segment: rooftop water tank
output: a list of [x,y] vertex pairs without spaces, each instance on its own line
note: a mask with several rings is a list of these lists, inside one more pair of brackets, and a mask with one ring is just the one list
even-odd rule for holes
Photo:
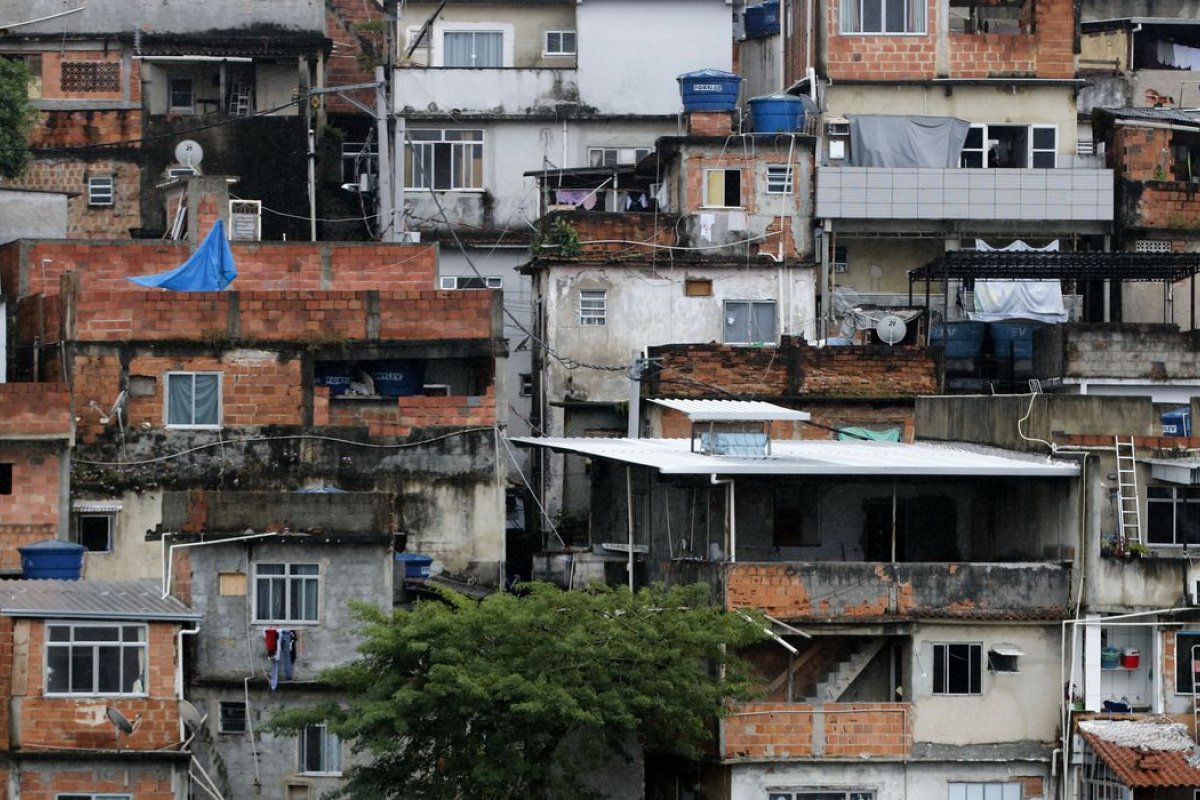
[[79,544],[57,540],[45,540],[17,548],[20,554],[23,573],[25,579],[44,579],[77,580],[81,577],[83,558],[85,547]]
[[736,107],[742,78],[735,74],[713,69],[705,69],[679,75],[677,79],[685,112],[706,111],[733,111]]
[[756,133],[787,133],[804,130],[806,117],[810,111],[815,113],[815,105],[811,98],[777,94],[752,98],[748,102],[752,117],[752,130]]
[[779,5],[778,0],[768,0],[760,5],[747,7],[744,13],[745,36],[750,39],[763,37],[779,33],[780,26]]

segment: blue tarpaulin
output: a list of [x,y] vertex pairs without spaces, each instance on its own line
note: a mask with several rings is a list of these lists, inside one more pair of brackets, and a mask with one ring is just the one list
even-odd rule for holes
[[178,291],[218,291],[224,289],[236,278],[237,272],[222,220],[218,219],[194,253],[181,265],[167,272],[144,276],[128,277],[127,280],[148,288],[160,288]]

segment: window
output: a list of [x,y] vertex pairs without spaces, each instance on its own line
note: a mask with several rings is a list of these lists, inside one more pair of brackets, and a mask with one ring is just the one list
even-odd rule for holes
[[179,372],[166,374],[167,397],[166,402],[166,425],[176,427],[214,427],[220,425],[220,373]]
[[319,565],[311,563],[258,563],[254,565],[255,585],[255,622],[317,622],[319,610]]
[[503,33],[499,31],[446,31],[443,38],[444,48],[443,66],[448,67],[495,68],[503,67]]
[[406,146],[405,179],[407,188],[441,190],[465,190],[482,188],[483,158],[483,130],[459,130],[413,129],[408,132],[408,142]]
[[741,169],[708,169],[704,171],[705,176],[703,205],[707,207],[741,207]]
[[1194,546],[1200,544],[1200,488],[1188,487],[1152,487],[1147,487],[1147,518],[1146,522],[1147,542],[1154,545]]
[[368,176],[367,187],[373,190],[377,165],[378,152],[374,142],[343,142],[342,147],[342,183],[361,185],[361,178],[364,174]]
[[589,147],[588,153],[589,165],[593,167],[625,165],[633,165],[651,153],[650,148],[642,147]]
[[959,783],[951,782],[949,786],[948,800],[1022,800],[1021,783],[1014,782],[1010,783]]
[[88,180],[87,186],[88,206],[93,207],[110,207],[114,205],[114,179],[110,176],[90,176]]
[[840,31],[844,34],[923,34],[926,30],[926,0],[841,0]]
[[819,496],[813,487],[793,484],[776,486],[774,492],[773,517],[773,547],[806,547],[819,546],[821,542],[819,525],[820,515]]
[[835,246],[833,249],[832,259],[831,263],[835,273],[845,273],[848,269],[848,248],[845,246]]
[[933,671],[933,694],[965,695],[981,693],[981,679],[982,645],[978,643],[939,643],[933,645],[934,656]]
[[13,464],[9,463],[0,463],[0,496],[5,495],[11,495],[13,491]]
[[1056,126],[1036,125],[999,125],[977,124],[970,127],[962,151],[960,165],[965,168],[1028,168],[1051,169],[1057,167],[1057,130]]
[[55,800],[132,800],[132,795],[124,794],[86,794],[72,793],[70,794],[55,794]]
[[544,55],[555,56],[574,55],[576,51],[576,33],[572,31],[548,31],[545,35],[545,42]]
[[1057,129],[1052,126],[1031,126],[1031,167],[1038,169],[1052,169],[1056,167],[1057,144]]
[[61,63],[60,80],[60,90],[66,93],[109,93],[121,91],[120,76],[120,64],[116,62],[90,61],[65,61]]
[[713,293],[713,283],[711,279],[689,278],[685,280],[685,296],[690,297],[710,297]]
[[341,775],[341,746],[339,738],[328,730],[325,725],[309,725],[299,737],[299,772],[305,774]]
[[793,191],[793,184],[792,177],[793,171],[791,165],[767,165],[767,194],[791,194]]
[[[1200,681],[1200,673],[1195,672],[1193,664],[1200,662],[1200,631],[1186,631],[1182,630],[1175,633],[1176,664],[1175,687],[1176,694],[1192,694],[1193,688],[1193,679]],[[1199,682],[1197,688],[1200,688]]]
[[1015,673],[1019,672],[1019,658],[1024,654],[1017,647],[1009,645],[997,645],[988,649],[988,671]]
[[823,789],[819,790],[790,790],[782,791],[768,790],[768,800],[875,800],[876,796],[874,791],[858,790]]
[[520,383],[519,392],[521,397],[527,397],[532,396],[533,390],[533,377],[531,373],[522,373],[519,375]]
[[194,88],[193,79],[188,77],[175,77],[169,79],[168,88],[169,95],[168,102],[169,111],[190,113],[194,111]]
[[1021,9],[1019,4],[1013,5],[999,5],[992,2],[980,2],[976,0],[951,0],[949,11],[949,28],[951,33],[982,34],[1017,34],[1028,32],[1022,29],[1020,15]]
[[239,734],[247,732],[247,704],[242,701],[227,702],[222,700],[219,704],[219,732],[229,734]]
[[579,318],[581,326],[604,326],[606,322],[606,289],[581,289],[579,299]]
[[51,624],[47,626],[45,695],[145,695],[146,625]]
[[115,512],[78,512],[75,517],[75,541],[84,546],[88,552],[111,552],[113,548],[113,534],[115,529],[116,517]]
[[724,321],[724,342],[739,344],[762,343],[775,343],[775,303],[771,301],[740,301],[726,301],[724,305],[725,316]]
[[440,289],[445,290],[488,289],[503,289],[503,276],[441,276],[440,281]]

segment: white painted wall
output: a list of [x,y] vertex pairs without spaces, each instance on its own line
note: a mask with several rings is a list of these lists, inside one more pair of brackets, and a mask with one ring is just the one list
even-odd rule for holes
[[[111,552],[89,552],[85,554],[83,576],[88,579],[103,580],[129,580],[143,578],[162,579],[162,551],[160,542],[146,542],[147,531],[155,529],[162,521],[162,491],[154,490],[143,493],[125,492],[117,499],[123,506],[116,516],[116,527],[113,537],[113,548]],[[114,498],[88,498],[108,501]]]
[[706,68],[730,71],[732,67],[732,7],[724,0],[586,0],[577,7],[579,86],[583,102],[604,113],[647,114],[670,113],[682,110],[676,78],[681,73]]
[[770,790],[833,789],[874,791],[876,800],[938,800],[949,796],[948,782],[1009,782],[1021,777],[1043,777],[1047,793],[1036,798],[1050,797],[1049,765],[1024,762],[977,761],[886,763],[821,762],[817,761],[809,763],[781,761],[767,764],[739,764],[731,767],[730,800],[764,800]]
[[[68,196],[66,192],[0,188],[0,245],[21,238],[39,238],[62,239],[66,238],[68,214]],[[15,295],[18,287],[0,287],[0,293]]]

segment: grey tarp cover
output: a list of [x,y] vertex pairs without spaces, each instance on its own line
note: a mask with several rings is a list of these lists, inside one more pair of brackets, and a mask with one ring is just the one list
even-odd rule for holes
[[850,115],[851,151],[847,166],[860,167],[927,168],[956,168],[960,166],[961,153],[970,126],[968,122],[956,118],[902,115]]

